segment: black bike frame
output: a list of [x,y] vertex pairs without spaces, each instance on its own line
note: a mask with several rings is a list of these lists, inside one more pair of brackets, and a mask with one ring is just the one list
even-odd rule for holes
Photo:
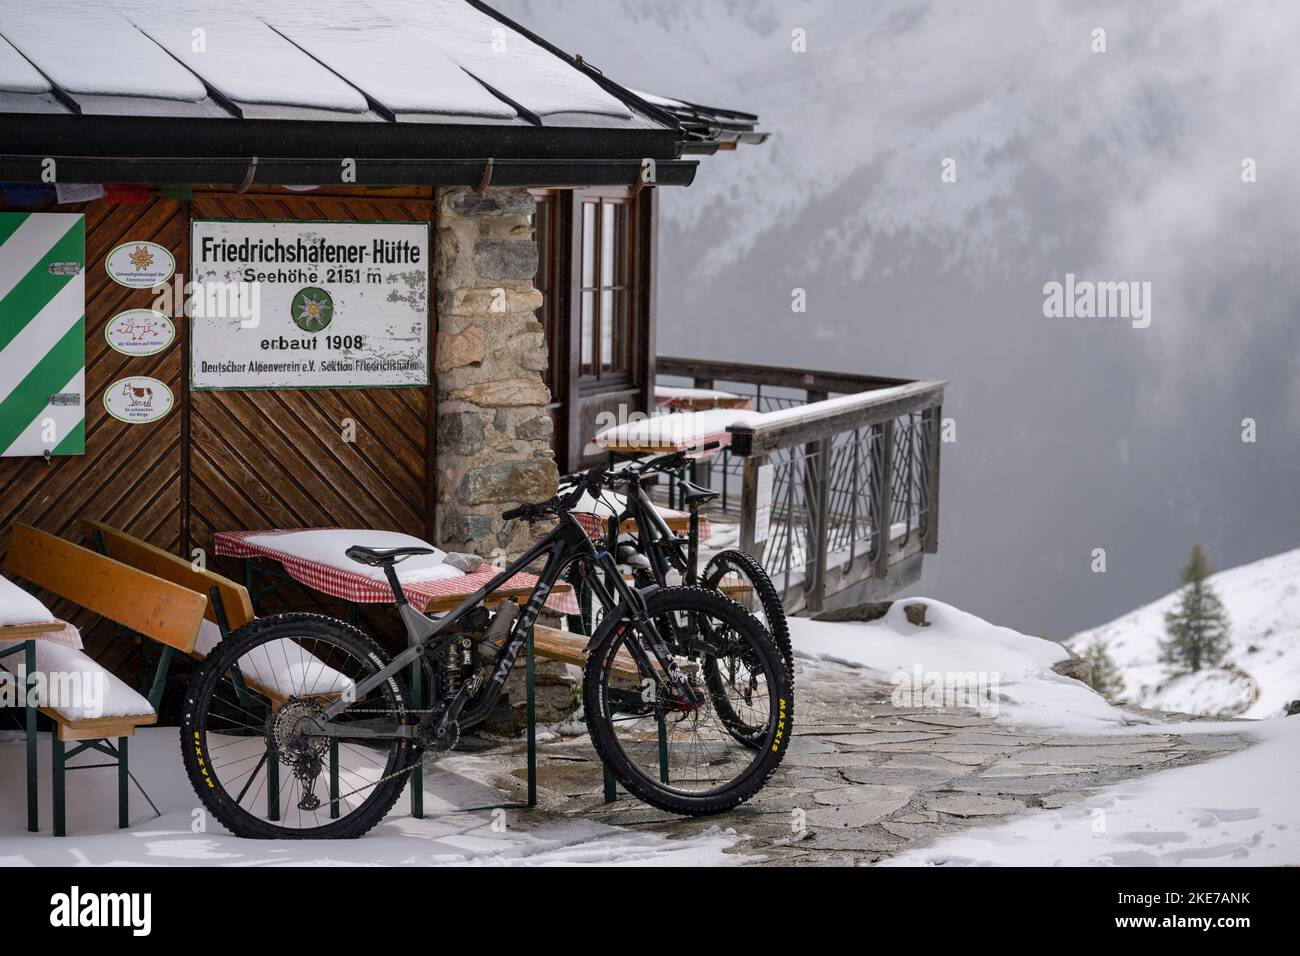
[[[415,609],[407,602],[392,563],[385,570],[408,635],[408,647],[380,670],[356,684],[353,694],[330,703],[313,719],[309,735],[337,737],[420,738],[432,722],[434,714],[425,715],[418,725],[402,725],[389,732],[367,727],[334,724],[333,719],[346,711],[350,704],[418,660],[443,649],[451,638],[449,631],[466,612],[479,605],[516,574],[545,555],[548,559],[515,623],[491,677],[485,697],[469,717],[477,717],[494,706],[545,601],[563,572],[577,561],[589,579],[609,621],[628,618],[650,638],[627,642],[628,650],[646,674],[657,673],[653,662],[679,688],[687,684],[646,611],[645,595],[625,582],[608,550],[598,550],[581,526],[568,512],[559,513],[559,524],[543,539],[453,609],[436,620]],[[468,687],[463,687],[439,716],[439,731],[457,719],[468,698]],[[604,586],[596,569],[615,585],[613,593]]]
[[671,530],[644,488],[640,476],[633,476],[628,479],[627,507],[624,513],[612,520],[606,547],[615,549],[623,518],[631,518],[637,526],[640,548],[649,560],[656,582],[661,586],[667,586],[667,572],[674,566],[683,576],[683,583],[689,586],[696,584],[698,573],[698,515],[693,509],[691,531],[686,543],[687,553],[682,554],[682,543],[676,534]]

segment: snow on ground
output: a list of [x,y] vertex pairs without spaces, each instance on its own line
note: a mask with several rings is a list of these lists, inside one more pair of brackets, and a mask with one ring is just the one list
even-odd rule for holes
[[1300,865],[1300,727],[1300,718],[1279,718],[1274,720],[1236,724],[1261,740],[1257,745],[1226,757],[1128,780],[1081,802],[1053,811],[1031,811],[998,826],[972,829],[943,838],[929,847],[908,850],[883,865],[1034,865],[1095,866],[1248,865],[1255,866]]
[[[869,669],[873,677],[896,686],[896,693],[908,688],[931,694],[927,688],[938,685],[934,693],[971,688],[981,692],[980,709],[1000,720],[1016,725],[1053,727],[1085,733],[1107,733],[1150,722],[1113,706],[1084,684],[1051,671],[1052,664],[1069,656],[1059,644],[992,624],[966,612],[926,597],[895,602],[883,618],[869,622],[823,622],[802,618],[789,619],[795,655],[806,660],[831,662]],[[928,627],[917,627],[906,620],[904,604],[926,603]],[[950,706],[962,706],[963,700],[951,700]]]
[[1287,702],[1300,697],[1300,548],[1211,575],[1210,582],[1223,601],[1230,622],[1230,647],[1224,662],[1232,666],[1174,678],[1169,667],[1159,662],[1159,642],[1166,637],[1164,616],[1178,601],[1177,591],[1099,627],[1076,635],[1065,642],[1080,655],[1094,639],[1106,640],[1109,653],[1125,679],[1125,699],[1147,708],[1211,715],[1237,715],[1262,718],[1278,716]]
[[346,841],[254,841],[235,838],[204,813],[184,774],[175,728],[145,728],[131,741],[131,768],[164,815],[156,818],[136,789],[132,789],[131,828],[116,830],[116,772],[112,769],[86,769],[68,777],[68,837],[58,839],[51,834],[50,753],[48,734],[41,736],[41,833],[26,832],[24,744],[18,732],[0,732],[0,866],[39,865],[196,865],[219,866],[270,865],[522,865],[534,866],[615,865],[715,866],[744,864],[749,857],[722,852],[739,840],[734,831],[713,829],[691,838],[679,839],[582,820],[529,823],[530,811],[455,813],[455,807],[499,803],[506,795],[470,777],[480,760],[471,755],[454,755],[425,775],[425,820],[410,818],[408,791],[387,818],[364,838]]

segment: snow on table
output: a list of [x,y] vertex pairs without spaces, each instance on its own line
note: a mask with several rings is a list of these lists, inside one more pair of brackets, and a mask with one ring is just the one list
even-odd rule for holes
[[610,450],[629,452],[649,452],[691,451],[716,442],[715,448],[730,445],[731,435],[726,429],[733,424],[750,424],[763,420],[764,414],[740,409],[709,409],[700,411],[658,415],[625,423],[602,430],[594,438],[596,446]]
[[[247,559],[266,558],[280,563],[291,577],[310,588],[345,601],[360,603],[393,603],[394,597],[382,569],[368,567],[346,557],[345,550],[353,544],[376,548],[411,547],[433,548],[436,554],[412,557],[396,565],[398,578],[411,605],[423,609],[435,602],[464,598],[493,579],[501,570],[488,564],[469,574],[443,563],[447,554],[425,541],[406,534],[369,529],[274,529],[263,531],[225,531],[214,534],[214,550],[217,555]],[[527,591],[535,585],[537,576],[521,571],[503,584],[501,591]],[[568,585],[557,585],[552,593],[568,591]]]
[[723,390],[702,388],[655,385],[655,401],[657,407],[676,409],[706,409],[712,407],[722,407],[738,409],[747,409],[751,407],[751,400],[747,397]]

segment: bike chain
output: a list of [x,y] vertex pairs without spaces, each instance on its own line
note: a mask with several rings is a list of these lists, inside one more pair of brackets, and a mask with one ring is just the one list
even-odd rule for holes
[[[357,788],[327,801],[330,805],[340,803],[345,799],[364,790],[372,789],[394,779],[410,774],[419,766],[419,762],[413,762],[409,767],[381,777],[366,786]],[[367,713],[393,715],[434,714],[436,710],[430,709],[408,709],[400,710],[369,708],[370,709],[348,708],[345,712],[349,714]]]

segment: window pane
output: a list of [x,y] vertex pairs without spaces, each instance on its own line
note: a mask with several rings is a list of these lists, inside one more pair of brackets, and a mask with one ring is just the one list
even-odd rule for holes
[[611,321],[614,329],[612,364],[613,370],[622,373],[629,373],[632,367],[631,353],[633,336],[631,327],[630,292],[626,290],[620,290],[613,293],[614,299]]
[[614,306],[615,295],[614,291],[601,291],[601,362],[602,368],[612,368],[614,364],[615,337],[617,325]]
[[582,262],[581,283],[583,287],[589,288],[596,285],[596,229],[597,203],[583,203],[582,250]]
[[616,271],[614,284],[625,286],[629,284],[631,272],[631,206],[621,204],[618,208],[618,220],[617,243],[615,250]]
[[615,272],[617,266],[615,249],[619,231],[617,217],[622,208],[612,203],[604,203],[601,208],[602,212],[601,258],[601,286],[609,286],[616,283]]
[[593,374],[594,338],[594,332],[595,318],[594,314],[595,300],[595,292],[582,292],[581,297],[581,341],[580,345],[581,355],[581,374]]

